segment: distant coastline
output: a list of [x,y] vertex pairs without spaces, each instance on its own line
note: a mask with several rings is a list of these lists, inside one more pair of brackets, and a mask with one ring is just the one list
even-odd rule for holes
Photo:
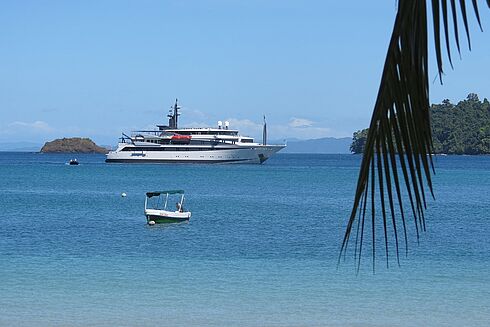
[[0,151],[3,152],[39,152],[39,151],[42,146],[42,144],[40,144],[32,142],[0,142]]
[[[471,92],[466,99],[455,105],[444,99],[441,104],[433,104],[431,108],[433,141],[433,154],[438,155],[490,155],[490,103],[486,98],[481,102],[477,95]],[[330,137],[303,140],[291,139],[287,141],[287,147],[280,153],[287,154],[299,153],[304,154],[362,154],[366,140],[368,129],[364,129],[353,133],[353,137],[336,138]],[[75,137],[58,139],[47,142],[42,146],[31,142],[0,142],[0,152],[30,152],[53,153],[99,153],[104,154],[108,153],[110,147],[96,145],[90,138]]]
[[[303,140],[293,139],[287,141],[287,147],[279,153],[288,154],[301,153],[308,154],[306,153],[317,154],[347,154],[351,153],[349,149],[352,138],[348,137],[341,138],[325,137],[327,138],[309,139]],[[14,142],[8,143],[4,142],[0,142],[0,152],[39,152],[43,145],[30,142]],[[73,151],[65,151],[65,148],[62,148],[63,151],[53,151],[53,153],[73,153]],[[100,148],[107,149],[102,153],[106,153],[110,146],[101,145]],[[282,140],[278,141],[270,141],[280,143],[285,142]]]

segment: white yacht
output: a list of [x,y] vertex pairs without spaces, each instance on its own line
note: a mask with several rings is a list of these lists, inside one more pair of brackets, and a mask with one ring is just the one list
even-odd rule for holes
[[112,151],[107,154],[106,162],[113,163],[262,163],[287,145],[267,145],[267,130],[264,116],[263,140],[261,144],[256,142],[251,137],[241,136],[237,130],[230,129],[229,122],[218,122],[217,128],[178,128],[179,107],[176,100],[175,104],[170,111],[168,125],[157,125],[157,130],[133,131],[130,136],[123,134],[116,150]]

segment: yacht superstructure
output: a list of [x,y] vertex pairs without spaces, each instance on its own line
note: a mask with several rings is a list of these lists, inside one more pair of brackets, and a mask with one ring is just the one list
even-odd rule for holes
[[287,145],[268,145],[265,118],[262,144],[255,142],[253,138],[240,135],[238,130],[230,129],[229,122],[218,122],[217,128],[178,128],[179,107],[176,101],[168,116],[169,120],[168,125],[158,125],[156,130],[133,131],[130,137],[125,134],[121,137],[117,149],[107,154],[106,162],[135,163],[262,163]]

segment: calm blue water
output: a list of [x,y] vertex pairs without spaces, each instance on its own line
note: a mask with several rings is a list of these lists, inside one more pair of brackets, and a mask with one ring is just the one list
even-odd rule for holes
[[[278,155],[262,165],[107,165],[99,155],[78,155],[81,166],[68,166],[69,155],[17,153],[0,153],[0,326],[469,326],[490,326],[490,157],[437,157],[436,201],[429,201],[428,228],[419,245],[412,241],[408,258],[402,258],[402,267],[384,268],[383,257],[379,259],[376,274],[371,273],[370,257],[365,259],[357,277],[351,259],[336,269],[336,261],[357,178],[360,157],[348,155]],[[143,214],[144,193],[148,191],[181,188],[187,191],[187,207],[194,213],[189,223],[148,227]]]

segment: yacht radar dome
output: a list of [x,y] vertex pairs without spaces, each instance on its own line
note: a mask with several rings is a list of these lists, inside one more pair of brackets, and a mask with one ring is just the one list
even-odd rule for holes
[[225,129],[228,129],[230,124],[229,121],[225,121],[224,123]]
[[220,119],[220,121],[218,121],[217,125],[218,123],[218,128],[221,129],[223,124],[223,123]]

